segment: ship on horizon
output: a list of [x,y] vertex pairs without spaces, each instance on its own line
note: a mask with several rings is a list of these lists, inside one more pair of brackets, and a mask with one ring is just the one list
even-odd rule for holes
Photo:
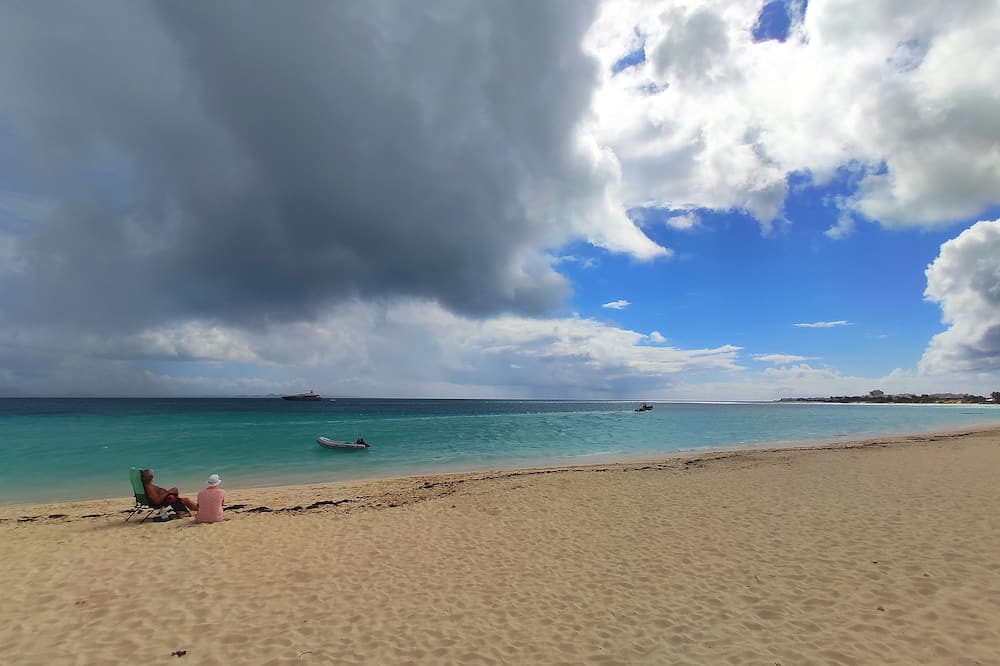
[[311,390],[306,393],[293,394],[281,396],[281,399],[293,401],[316,401],[321,400],[321,395]]

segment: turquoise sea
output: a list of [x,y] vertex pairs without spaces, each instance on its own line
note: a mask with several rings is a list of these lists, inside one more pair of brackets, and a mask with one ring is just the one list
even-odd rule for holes
[[[162,485],[176,485],[184,492],[196,492],[210,473],[220,473],[227,488],[345,480],[450,471],[500,469],[532,465],[601,462],[635,456],[704,448],[712,449],[848,439],[1000,423],[1000,407],[989,405],[861,405],[765,403],[727,404],[655,403],[654,411],[634,413],[635,402],[355,399],[291,402],[275,399],[44,399],[0,398],[0,503],[30,502],[125,496],[130,494],[126,471],[133,466],[154,468]],[[362,435],[372,446],[366,451],[330,451],[316,445],[318,435],[351,441]]]

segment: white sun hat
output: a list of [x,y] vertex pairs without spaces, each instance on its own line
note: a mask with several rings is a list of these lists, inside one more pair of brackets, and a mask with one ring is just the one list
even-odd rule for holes
[[217,486],[221,483],[221,479],[218,474],[211,474],[207,481],[207,485],[211,487]]

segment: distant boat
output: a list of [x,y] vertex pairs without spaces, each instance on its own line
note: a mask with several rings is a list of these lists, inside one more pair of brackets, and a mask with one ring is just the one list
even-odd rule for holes
[[315,441],[321,446],[332,449],[366,449],[370,446],[361,438],[354,442],[349,442],[334,440],[321,436]]
[[653,405],[644,403],[641,406],[634,409],[635,412],[640,412],[649,411],[653,409]]
[[307,393],[305,393],[286,395],[282,396],[282,400],[299,401],[316,401],[321,400],[321,395],[311,390]]

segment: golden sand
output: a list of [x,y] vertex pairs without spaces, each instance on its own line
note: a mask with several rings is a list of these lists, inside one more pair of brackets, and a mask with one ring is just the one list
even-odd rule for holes
[[782,664],[1000,664],[1000,430],[904,438],[821,448],[723,453],[648,462],[397,479],[359,484],[316,485],[264,490],[228,489],[228,521],[217,524],[123,522],[131,498],[0,509],[0,663],[9,664],[301,664]]

